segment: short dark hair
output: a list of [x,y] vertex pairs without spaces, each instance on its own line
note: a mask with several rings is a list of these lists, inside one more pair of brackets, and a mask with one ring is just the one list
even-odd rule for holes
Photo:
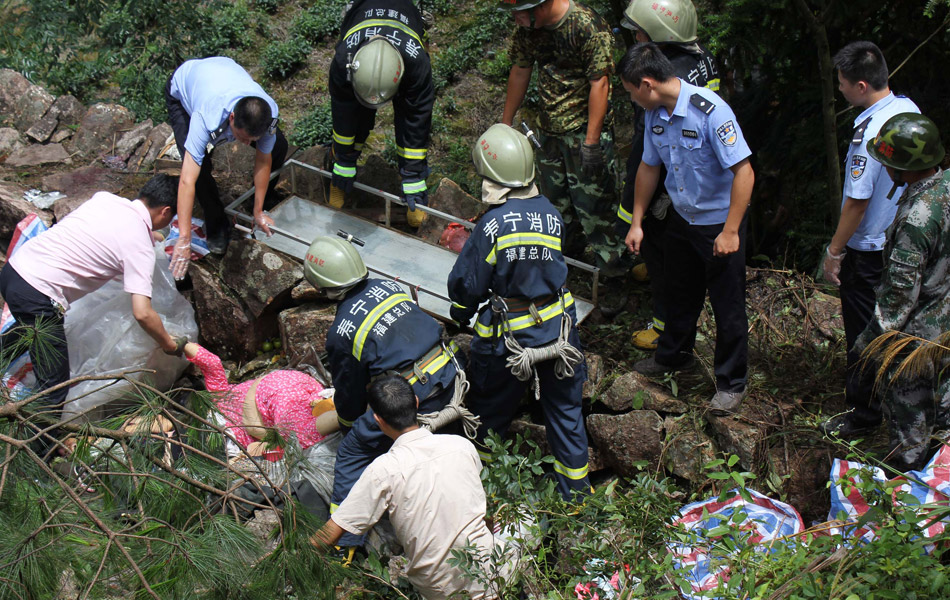
[[407,380],[400,376],[393,375],[382,377],[373,382],[369,387],[368,400],[371,410],[390,426],[401,432],[416,423],[417,405],[415,394]]
[[144,202],[150,208],[154,208],[169,207],[176,211],[177,207],[177,196],[179,181],[179,177],[166,174],[157,174],[148,181],[138,194],[138,198]]
[[234,117],[233,127],[242,130],[252,137],[261,137],[266,133],[272,121],[272,114],[270,105],[262,98],[254,96],[247,96],[238,101],[233,111]]
[[848,44],[837,53],[834,58],[834,66],[846,80],[853,84],[864,81],[875,91],[883,90],[888,87],[888,69],[882,52],[874,43],[866,41],[857,41]]
[[661,82],[667,81],[675,77],[675,71],[670,61],[663,53],[657,44],[650,42],[635,45],[629,48],[619,63],[618,70],[622,79],[638,87],[644,78],[648,77]]

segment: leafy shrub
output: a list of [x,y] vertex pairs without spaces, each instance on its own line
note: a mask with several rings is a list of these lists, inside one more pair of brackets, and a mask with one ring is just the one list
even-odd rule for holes
[[321,0],[296,17],[292,22],[290,30],[292,35],[299,36],[311,43],[316,43],[338,31],[345,2],[338,0]]
[[273,42],[264,49],[261,56],[261,65],[265,74],[274,79],[285,79],[304,64],[310,51],[310,44],[301,37],[293,37],[284,41]]
[[259,10],[268,14],[272,14],[276,13],[279,7],[279,0],[254,0],[255,7]]
[[305,148],[328,143],[332,140],[332,120],[330,103],[327,99],[323,104],[315,106],[306,114],[295,122],[293,126],[293,132],[289,137],[290,142],[297,146]]
[[461,73],[471,69],[478,63],[483,53],[483,47],[490,42],[500,42],[509,35],[511,28],[511,16],[505,11],[498,11],[495,3],[485,3],[471,17],[467,27],[463,27],[458,39],[454,44],[450,45],[433,57],[433,78],[437,91],[441,91]]

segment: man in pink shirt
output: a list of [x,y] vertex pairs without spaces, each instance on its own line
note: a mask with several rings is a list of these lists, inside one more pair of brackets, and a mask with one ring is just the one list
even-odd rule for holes
[[[131,201],[106,192],[99,192],[48,231],[28,241],[11,257],[0,273],[0,292],[19,324],[0,338],[0,351],[12,357],[29,348],[37,379],[37,392],[54,387],[69,379],[69,360],[64,328],[64,315],[70,304],[120,275],[123,279],[124,289],[131,295],[132,313],[141,326],[167,354],[180,354],[185,341],[173,339],[165,329],[159,316],[151,306],[152,276],[155,259],[152,231],[168,226],[174,216],[177,199],[178,177],[157,175],[146,183],[137,200]],[[68,392],[68,385],[50,392],[38,402],[55,415],[59,414]],[[46,333],[37,339],[28,333],[35,327]]]

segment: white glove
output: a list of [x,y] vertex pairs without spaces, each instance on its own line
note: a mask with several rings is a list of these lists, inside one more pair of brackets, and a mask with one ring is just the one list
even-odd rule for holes
[[185,276],[190,265],[191,253],[191,241],[190,237],[179,237],[175,244],[170,263],[170,270],[175,280],[182,280]]
[[822,274],[825,279],[835,285],[840,285],[839,275],[843,259],[846,253],[845,249],[838,255],[831,254],[830,245],[826,247],[825,257],[822,263]]

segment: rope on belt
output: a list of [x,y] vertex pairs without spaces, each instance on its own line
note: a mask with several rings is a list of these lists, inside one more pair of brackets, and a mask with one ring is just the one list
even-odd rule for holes
[[451,401],[438,411],[430,413],[417,415],[417,421],[419,425],[432,431],[436,431],[457,420],[461,420],[465,435],[470,439],[474,440],[481,422],[479,417],[473,414],[469,409],[464,406],[464,398],[470,387],[465,373],[458,362],[455,353],[446,348],[442,342],[442,349],[451,359],[456,368],[456,374],[454,378],[454,389]]
[[[549,360],[555,360],[555,376],[559,379],[574,377],[574,367],[584,359],[583,354],[568,341],[572,325],[572,320],[564,305],[563,293],[559,293],[562,311],[561,324],[558,339],[544,346],[524,348],[513,335],[508,324],[508,308],[505,299],[496,295],[492,297],[491,304],[492,311],[501,316],[504,324],[505,346],[511,354],[506,360],[506,364],[514,376],[521,381],[528,381],[533,375],[534,381],[535,400],[540,400],[540,383],[536,368],[536,364]],[[535,303],[531,302],[530,311],[538,324],[542,322]]]

